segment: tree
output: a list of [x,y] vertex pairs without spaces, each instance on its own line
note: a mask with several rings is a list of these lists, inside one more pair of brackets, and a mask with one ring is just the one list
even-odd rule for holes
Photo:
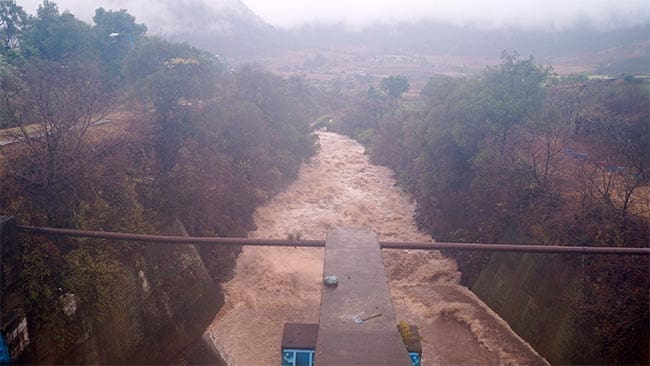
[[138,41],[140,41],[147,31],[147,27],[143,24],[139,24],[135,23],[135,17],[131,15],[124,8],[118,11],[106,10],[102,7],[96,9],[93,19],[95,24],[94,29],[99,34],[108,36],[117,37],[123,42],[131,44],[133,46]]
[[494,133],[503,149],[510,129],[516,125],[524,123],[542,106],[544,99],[544,83],[548,74],[548,69],[536,65],[533,58],[521,59],[517,53],[509,54],[504,52],[502,56],[502,62],[496,69],[490,68],[482,75],[481,80],[482,84],[478,102],[482,104],[484,118],[489,124],[490,130]]
[[27,15],[21,6],[17,5],[15,1],[2,1],[0,4],[0,40],[2,41],[2,45],[5,50],[15,48],[18,46],[22,32],[27,20]]
[[173,43],[157,38],[152,38],[132,50],[125,59],[122,72],[147,103],[151,103],[154,109],[152,116],[155,138],[155,147],[157,163],[157,180],[162,191],[172,189],[171,172],[181,157],[180,150],[186,137],[197,132],[197,126],[194,107],[214,98],[217,90],[217,81],[221,73],[222,68],[216,56],[186,44]]
[[462,78],[436,74],[429,79],[419,94],[427,99],[427,103],[430,108],[444,103],[450,92],[454,90],[458,85],[464,81]]
[[381,81],[381,87],[384,92],[388,95],[393,98],[399,98],[401,94],[409,90],[409,84],[407,78],[404,76],[399,75],[395,76],[384,77]]
[[93,28],[97,42],[102,61],[107,67],[109,74],[113,77],[121,77],[121,67],[123,62],[129,51],[142,42],[147,29],[146,25],[135,23],[135,17],[131,15],[124,9],[117,11],[107,11],[101,7],[95,10],[93,20],[95,24]]
[[618,85],[604,85],[600,83],[592,83],[586,90],[589,100],[576,139],[591,146],[588,156],[581,162],[579,171],[583,185],[583,194],[590,196],[618,214],[625,229],[631,206],[637,201],[639,207],[647,206],[648,200],[642,196],[635,197],[635,192],[641,187],[648,184],[650,173],[650,125],[648,121],[648,110],[650,110],[650,98],[647,88],[633,83],[626,83]]
[[37,55],[41,58],[61,62],[70,57],[87,58],[96,58],[96,50],[95,41],[90,26],[86,23],[77,19],[67,11],[60,14],[57,5],[52,1],[44,0],[37,10],[37,16],[29,19],[27,28],[23,33],[23,42],[21,46],[21,53],[25,56]]
[[[50,225],[63,216],[56,214],[57,208],[49,205],[55,205],[57,196],[65,196],[65,192],[75,191],[75,176],[71,172],[80,169],[83,160],[87,159],[85,147],[86,137],[89,127],[103,118],[108,111],[113,99],[109,88],[103,83],[98,66],[90,61],[69,60],[65,63],[43,60],[37,57],[32,57],[24,63],[18,72],[8,75],[3,82],[3,93],[10,93],[7,110],[10,118],[18,124],[20,132],[15,136],[27,151],[23,159],[17,161],[12,173],[21,185],[35,197],[40,197],[40,203],[45,205]],[[101,149],[94,149],[98,154]]]
[[556,76],[547,83],[545,93],[545,100],[542,106],[522,128],[519,149],[526,158],[528,163],[531,167],[537,184],[545,190],[553,190],[559,187],[550,187],[562,181],[561,175],[564,166],[563,162],[565,154],[563,150],[570,148],[572,135],[577,125],[582,118],[586,100],[583,86],[573,84],[573,80]]
[[158,119],[163,123],[173,117],[174,112],[180,109],[189,102],[197,101],[213,96],[216,91],[217,81],[222,71],[222,66],[216,56],[186,44],[168,42],[158,38],[151,38],[131,51],[124,61],[123,72],[129,81],[148,99],[152,102]]
[[0,54],[0,128],[8,128],[17,126],[17,121],[14,120],[11,110],[12,106],[13,95],[17,89],[11,85],[16,78],[15,73],[17,72],[16,68],[7,62],[5,56]]

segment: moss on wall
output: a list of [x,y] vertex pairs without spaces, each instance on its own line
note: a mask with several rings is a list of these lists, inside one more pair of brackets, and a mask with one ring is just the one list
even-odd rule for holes
[[157,244],[149,246],[133,254],[119,263],[119,274],[114,277],[110,285],[114,298],[112,302],[102,308],[102,316],[98,317],[96,309],[85,306],[84,299],[76,295],[77,311],[66,315],[56,303],[49,322],[43,322],[39,327],[31,329],[33,345],[26,360],[35,363],[115,364],[163,364],[172,362],[185,350],[202,342],[201,337],[223,303],[223,297],[203,262],[196,247],[192,245]]
[[553,364],[569,364],[575,336],[573,329],[576,305],[579,298],[579,291],[580,282],[577,275],[578,269],[573,269],[555,255],[495,253],[490,258],[470,288],[509,323],[513,330],[529,342],[541,354]]

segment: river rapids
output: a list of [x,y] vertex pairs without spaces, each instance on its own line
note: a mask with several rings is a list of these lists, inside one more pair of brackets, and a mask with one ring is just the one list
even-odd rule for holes
[[[253,238],[285,239],[290,235],[304,239],[325,239],[328,232],[339,226],[367,229],[376,232],[380,241],[415,241],[432,242],[432,238],[418,231],[413,218],[416,202],[397,186],[391,170],[371,164],[361,145],[346,137],[328,132],[318,132],[321,148],[318,154],[301,168],[298,179],[282,193],[257,210],[254,217],[257,229],[248,235]],[[423,345],[423,365],[473,365],[548,364],[528,344],[515,334],[505,322],[470,291],[459,283],[460,276],[455,261],[435,251],[382,250],[391,294],[397,318],[418,326]],[[282,331],[284,322],[318,322],[324,252],[323,248],[285,248],[245,247],[238,259],[233,279],[224,285],[226,302],[203,337],[211,340],[229,365],[279,365]]]

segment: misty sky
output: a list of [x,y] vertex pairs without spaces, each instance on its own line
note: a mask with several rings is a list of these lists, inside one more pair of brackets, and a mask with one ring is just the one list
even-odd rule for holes
[[650,2],[643,0],[491,0],[487,1],[473,0],[341,0],[303,0],[299,1],[289,0],[244,0],[249,7],[269,23],[281,26],[289,26],[298,25],[306,21],[336,22],[343,21],[353,24],[362,25],[378,20],[391,21],[416,20],[425,18],[459,24],[474,24],[480,26],[520,25],[536,27],[552,24],[559,27],[569,26],[577,20],[588,20],[599,26],[609,26],[624,22],[636,23],[650,18]]
[[[268,23],[278,27],[287,28],[313,22],[324,23],[335,23],[344,22],[357,27],[377,21],[402,21],[428,19],[464,25],[469,24],[481,27],[520,26],[527,28],[540,28],[545,27],[566,28],[578,22],[585,22],[598,27],[617,28],[627,24],[631,25],[650,21],[650,6],[647,0],[434,0],[242,0],[250,9]],[[79,18],[90,22],[95,9],[100,6],[115,10],[125,8],[136,17],[138,22],[144,22],[153,32],[178,31],[175,27],[166,25],[174,21],[174,16],[182,6],[186,16],[195,10],[200,15],[208,9],[218,11],[224,7],[237,8],[238,0],[57,0],[60,11],[68,9]],[[24,7],[28,13],[34,14],[41,0],[19,0],[18,4]]]

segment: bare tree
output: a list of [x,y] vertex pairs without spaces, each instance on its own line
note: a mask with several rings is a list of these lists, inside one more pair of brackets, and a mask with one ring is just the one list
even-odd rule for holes
[[562,160],[570,144],[572,132],[580,119],[584,101],[584,88],[579,85],[571,85],[559,83],[549,83],[546,88],[546,96],[544,104],[530,122],[524,128],[524,137],[521,144],[525,152],[527,162],[531,167],[537,184],[549,190],[553,184],[558,182],[563,168]]
[[111,88],[104,83],[97,65],[89,61],[71,60],[61,63],[33,58],[27,61],[16,71],[3,80],[3,91],[7,114],[19,128],[13,137],[25,148],[24,153],[14,160],[12,174],[23,187],[48,199],[66,187],[74,190],[74,176],[71,172],[81,167],[81,162],[89,158],[88,153],[98,153],[96,149],[85,144],[89,127],[103,119],[108,111],[112,101]]
[[[636,194],[639,188],[648,185],[650,158],[650,126],[648,122],[649,101],[647,88],[631,83],[617,85],[596,85],[590,95],[591,102],[585,118],[583,130],[579,138],[592,146],[589,156],[581,166],[580,173],[585,192],[620,214],[625,225],[631,208],[636,205],[638,209],[647,205],[647,198]],[[640,212],[636,214],[648,214]]]

